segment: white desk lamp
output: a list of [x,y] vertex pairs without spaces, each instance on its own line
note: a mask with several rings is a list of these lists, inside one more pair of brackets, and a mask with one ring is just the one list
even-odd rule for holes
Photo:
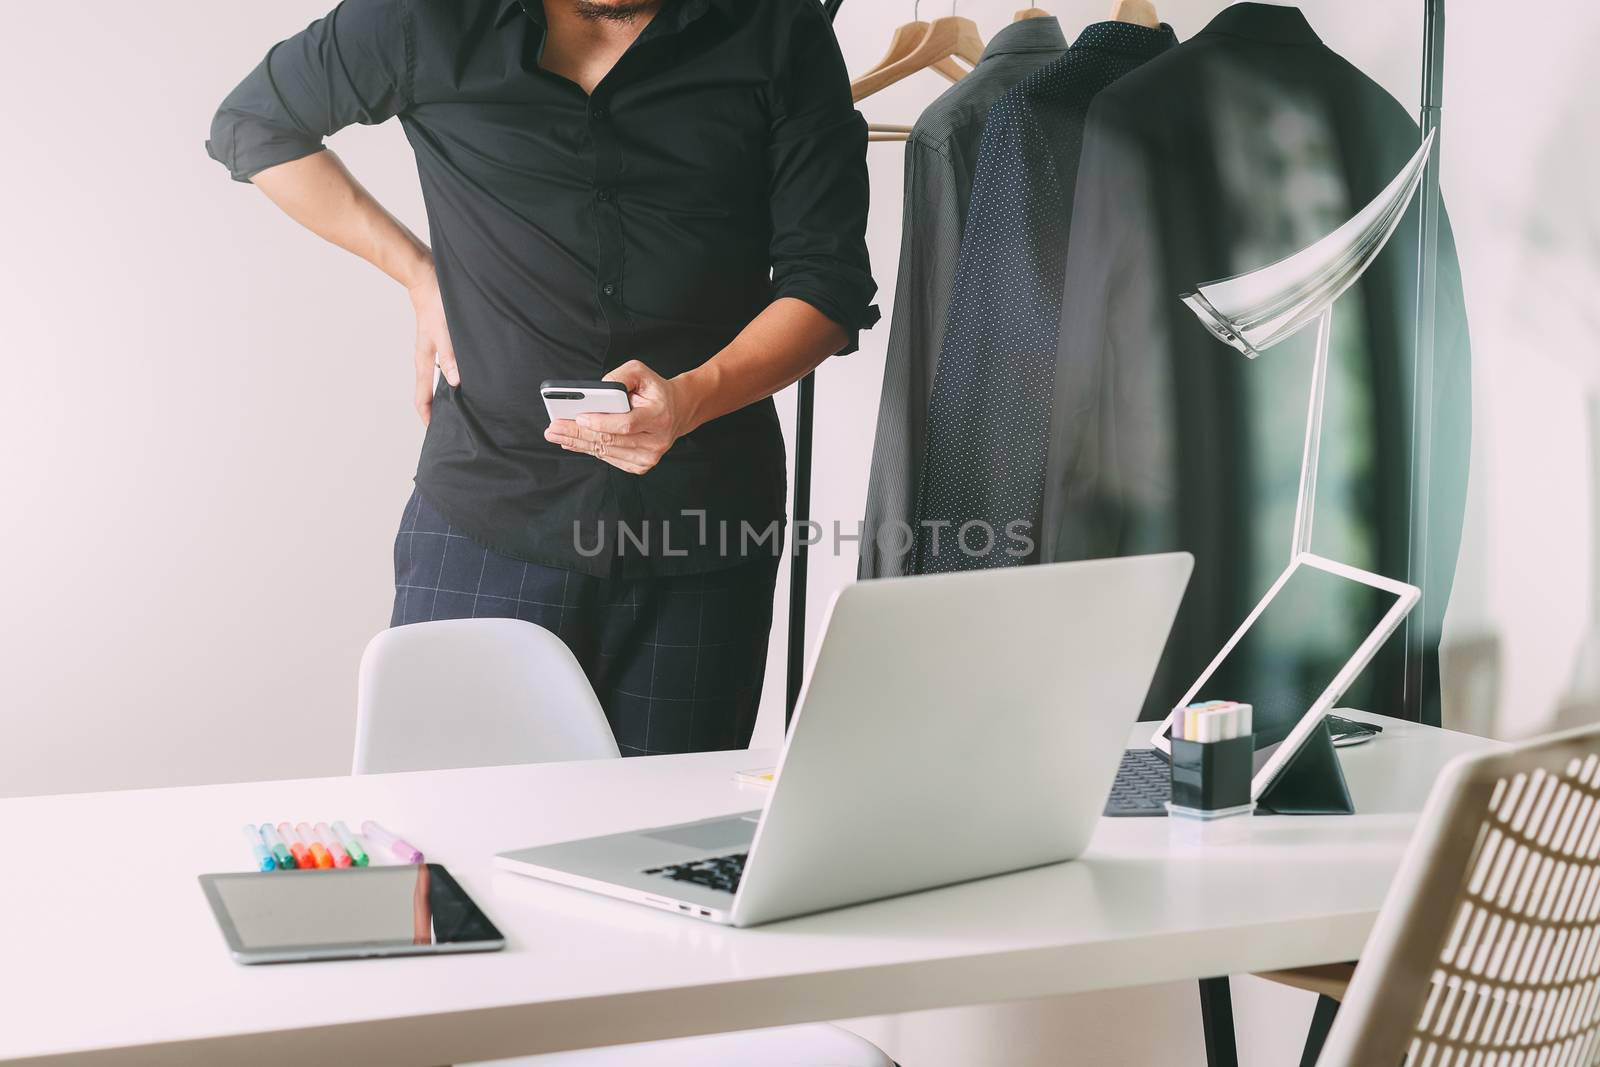
[[1213,334],[1252,359],[1314,321],[1318,327],[1291,560],[1310,552],[1317,471],[1334,302],[1363,274],[1397,227],[1421,181],[1435,138],[1430,131],[1410,161],[1370,203],[1337,229],[1315,243],[1276,262],[1241,275],[1202,284],[1181,297]]
[[[1420,598],[1420,590],[1365,571],[1321,559],[1310,552],[1334,302],[1363,274],[1396,229],[1422,179],[1434,141],[1431,131],[1407,164],[1375,198],[1349,220],[1322,239],[1278,261],[1245,274],[1203,284],[1181,298],[1214,335],[1252,359],[1315,321],[1317,336],[1292,546],[1287,568],[1179,705],[1189,702],[1303,562],[1365,585],[1401,596],[1380,627],[1370,633],[1322,696],[1335,701]],[[1280,811],[1353,812],[1354,808],[1320,714],[1302,720],[1272,759],[1281,760],[1277,778],[1264,788],[1254,783],[1251,790],[1261,802]],[[1298,792],[1292,808],[1268,799],[1273,791]]]

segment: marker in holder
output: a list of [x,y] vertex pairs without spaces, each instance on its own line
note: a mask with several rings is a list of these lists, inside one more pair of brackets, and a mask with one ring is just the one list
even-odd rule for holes
[[1250,813],[1256,808],[1251,796],[1255,752],[1249,705],[1215,701],[1189,708],[1176,721],[1184,727],[1182,735],[1175,733],[1170,742],[1171,799],[1166,808],[1171,816],[1208,820]]

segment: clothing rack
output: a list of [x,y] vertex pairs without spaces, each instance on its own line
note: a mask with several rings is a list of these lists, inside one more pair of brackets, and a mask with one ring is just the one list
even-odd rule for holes
[[1405,678],[1403,703],[1405,718],[1440,727],[1442,700],[1424,702],[1425,664],[1429,595],[1425,580],[1429,548],[1429,490],[1432,462],[1433,402],[1440,182],[1442,99],[1444,50],[1444,0],[1424,0],[1424,22],[1420,125],[1423,138],[1434,133],[1434,146],[1427,163],[1418,196],[1419,231],[1417,315],[1413,397],[1412,481],[1407,581],[1423,591],[1405,626]]
[[[796,539],[791,556],[790,590],[787,645],[785,725],[787,731],[797,703],[803,678],[808,564],[808,545]],[[793,490],[792,523],[796,533],[809,518],[813,441],[815,378],[814,372],[805,375],[798,383],[796,407],[795,450],[795,478]],[[830,21],[834,21],[845,0],[822,0],[825,12]]]
[[[1428,557],[1428,487],[1432,464],[1431,443],[1439,212],[1444,41],[1444,0],[1423,0],[1424,22],[1420,125],[1422,135],[1435,134],[1435,146],[1426,166],[1419,193],[1418,296],[1414,364],[1412,470],[1407,581],[1424,591],[1405,625],[1404,718],[1419,722],[1427,711],[1427,725],[1439,726],[1440,704],[1423,705],[1428,592],[1424,581]],[[787,648],[786,729],[796,706],[803,677],[808,545],[797,540],[792,553]],[[813,372],[800,379],[797,392],[795,443],[796,458],[792,513],[796,530],[809,519],[812,459],[815,385]],[[831,23],[845,0],[821,0]]]

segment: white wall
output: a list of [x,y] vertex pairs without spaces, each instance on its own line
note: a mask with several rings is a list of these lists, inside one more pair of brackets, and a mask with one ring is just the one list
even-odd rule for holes
[[[0,267],[18,402],[0,426],[7,498],[0,550],[11,563],[0,620],[6,670],[0,795],[338,772],[347,763],[353,667],[363,641],[387,620],[390,544],[421,434],[409,407],[409,313],[401,293],[372,270],[290,226],[253,189],[230,182],[200,148],[214,104],[271,41],[315,18],[327,0],[221,6],[171,1],[132,8],[110,2],[25,8],[0,43],[0,131],[25,150],[0,175],[9,246]],[[1583,387],[1595,381],[1591,254],[1595,155],[1559,145],[1580,129],[1600,17],[1571,0],[1562,35],[1546,35],[1542,62],[1509,80],[1497,62],[1501,20],[1489,4],[1451,8],[1445,187],[1463,250],[1477,359],[1479,406],[1473,525],[1453,604],[1453,631],[1499,641],[1505,729],[1525,732],[1544,722],[1562,694],[1587,617],[1588,534]],[[819,374],[814,514],[850,526],[861,514],[887,322]],[[1413,4],[1307,3],[1318,31],[1411,106],[1416,102],[1421,21]],[[359,175],[402,217],[424,230],[419,192],[404,138],[391,126],[345,130],[334,142]],[[874,200],[870,238],[885,310],[892,305],[900,219],[901,146],[879,143],[870,149]],[[852,70],[874,63],[909,3],[850,0],[837,27]],[[865,102],[870,119],[910,122],[944,84],[932,74],[908,79]],[[829,593],[854,576],[854,546],[814,552],[808,630],[812,641]],[[784,633],[778,626],[758,742],[779,736]],[[989,36],[1010,19],[1011,0],[967,0],[959,6]],[[1181,36],[1192,35],[1221,4],[1210,0],[1165,9]],[[71,37],[82,77],[63,78],[43,40]],[[1101,5],[1075,0],[1054,5],[1069,31],[1097,16]]]
[[[13,399],[0,426],[5,495],[0,555],[7,563],[0,631],[5,660],[0,795],[332,773],[348,768],[355,663],[365,639],[387,622],[390,574],[387,556],[421,434],[410,408],[410,326],[405,295],[373,270],[287,224],[253,188],[235,184],[202,150],[214,106],[272,42],[309,22],[321,1],[230,5],[172,2],[132,4],[9,5],[0,51],[0,132],[8,146],[0,186],[7,221],[0,279]],[[350,130],[338,147],[377,194],[408,219],[422,219],[417,182],[398,128]]]
[[[341,773],[348,766],[354,670],[362,643],[388,620],[391,541],[422,434],[410,407],[410,319],[402,293],[366,266],[295,229],[250,188],[232,183],[201,149],[212,108],[271,42],[303,26],[332,0],[279,0],[271,4],[90,3],[11,5],[0,41],[0,200],[7,224],[0,262],[0,326],[12,358],[12,401],[0,426],[5,578],[0,614],[0,795]],[[1452,606],[1450,637],[1494,652],[1446,678],[1453,720],[1507,733],[1541,729],[1561,703],[1587,710],[1569,680],[1589,623],[1592,472],[1586,457],[1586,395],[1599,385],[1600,151],[1590,111],[1600,13],[1577,0],[1544,5],[1537,28],[1510,21],[1502,4],[1450,4],[1444,186],[1462,251],[1476,358],[1478,413],[1470,529]],[[1059,1063],[1063,1045],[1094,1050],[1089,1062],[1194,1061],[1193,989],[1180,987],[860,1023],[914,1067],[961,1063]],[[851,525],[861,514],[887,321],[819,375],[815,515]],[[1318,0],[1303,5],[1322,37],[1414,108],[1419,74],[1420,3]],[[413,167],[398,128],[345,131],[333,143],[375,194],[421,232],[425,226]],[[1310,1000],[1247,981],[1236,983],[1247,1064],[1291,1063]],[[901,147],[882,143],[870,149],[874,200],[870,239],[885,311],[892,305],[899,230]],[[848,0],[837,25],[851,70],[876,62],[909,0]],[[944,83],[928,74],[892,87],[863,106],[872,120],[911,122]],[[809,623],[812,641],[828,594],[854,576],[855,555],[814,553]],[[783,633],[778,626],[758,744],[779,736]],[[1187,38],[1223,5],[1217,0],[1168,0],[1162,14]],[[992,36],[1021,0],[964,0],[958,7]],[[1105,5],[1056,0],[1070,36]],[[1151,1006],[1174,1024],[1170,1041],[1128,1021]]]

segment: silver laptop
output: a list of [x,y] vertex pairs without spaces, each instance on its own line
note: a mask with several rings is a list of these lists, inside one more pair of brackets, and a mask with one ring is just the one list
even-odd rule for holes
[[1095,826],[1189,578],[1192,558],[1178,554],[858,582],[837,593],[764,810],[513,851],[495,858],[505,869],[723,924],[747,926],[1071,859],[1082,853]]

